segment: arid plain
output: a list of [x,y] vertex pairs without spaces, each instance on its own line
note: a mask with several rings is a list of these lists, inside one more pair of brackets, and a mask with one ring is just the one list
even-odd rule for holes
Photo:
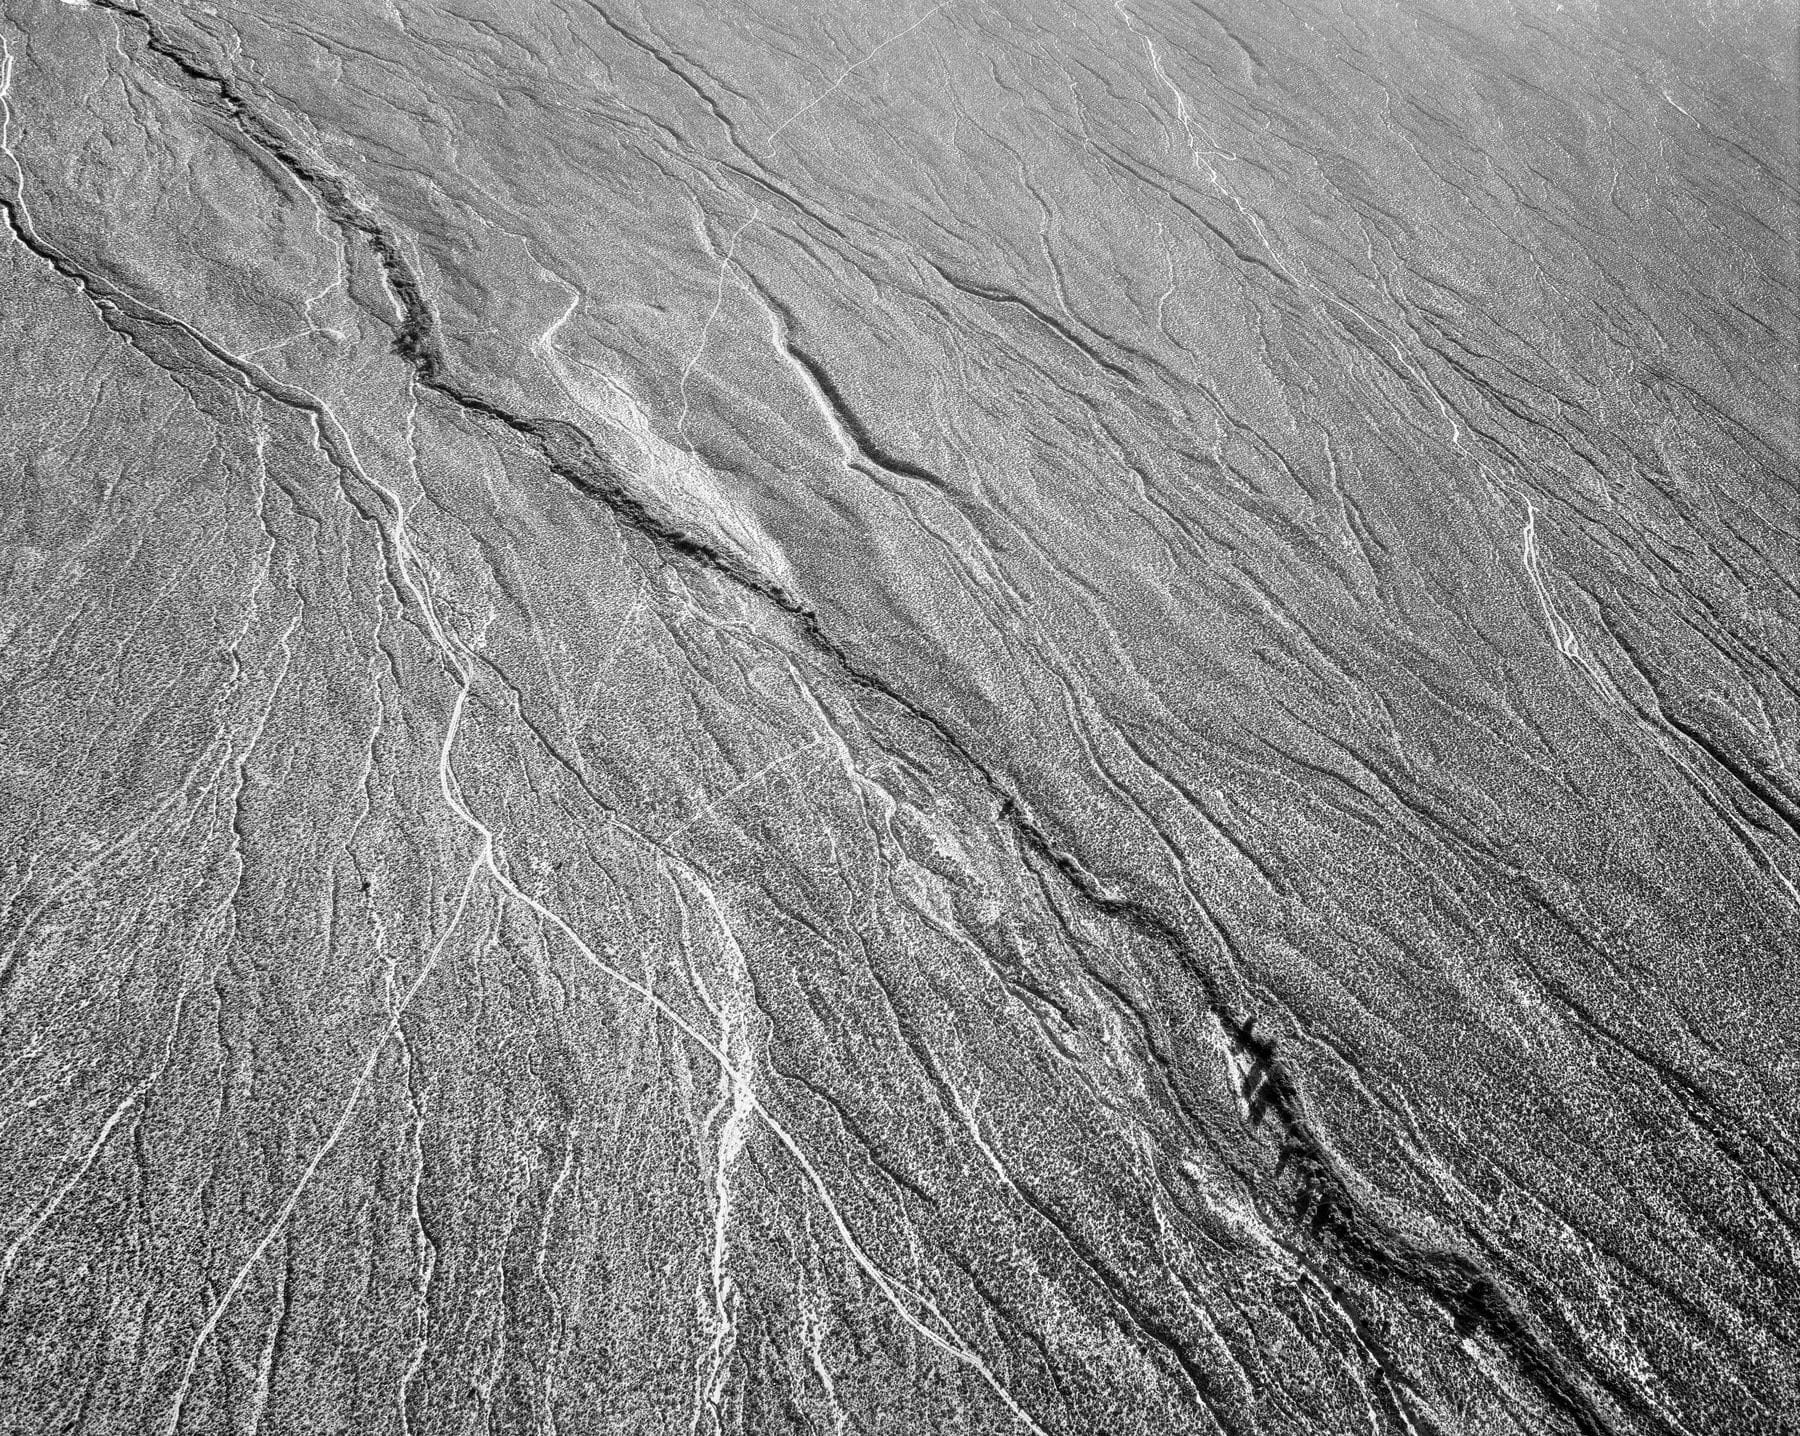
[[0,84],[0,1430],[9,1433],[686,1433],[1721,1433],[1790,1431],[1800,1393],[1800,443],[1800,22],[1789,4],[1612,0],[978,0],[838,6],[779,0],[396,0],[387,4],[4,0]]

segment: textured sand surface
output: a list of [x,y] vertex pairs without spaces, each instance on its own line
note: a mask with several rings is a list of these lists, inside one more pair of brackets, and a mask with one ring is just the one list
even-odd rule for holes
[[154,1433],[1727,1433],[1794,1430],[1800,1375],[1800,18],[1780,2],[983,0],[838,6],[779,0],[296,0],[283,4],[4,0],[0,164],[0,1431]]

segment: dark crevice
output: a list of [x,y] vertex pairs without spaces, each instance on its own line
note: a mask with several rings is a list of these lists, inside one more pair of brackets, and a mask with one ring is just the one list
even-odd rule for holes
[[1138,382],[1131,372],[1102,355],[1068,325],[1060,321],[1029,300],[1008,290],[954,275],[932,260],[927,259],[926,263],[947,285],[961,293],[991,303],[1020,309],[1039,325],[1048,330],[1088,359],[1097,367],[1116,378],[1131,383]]

